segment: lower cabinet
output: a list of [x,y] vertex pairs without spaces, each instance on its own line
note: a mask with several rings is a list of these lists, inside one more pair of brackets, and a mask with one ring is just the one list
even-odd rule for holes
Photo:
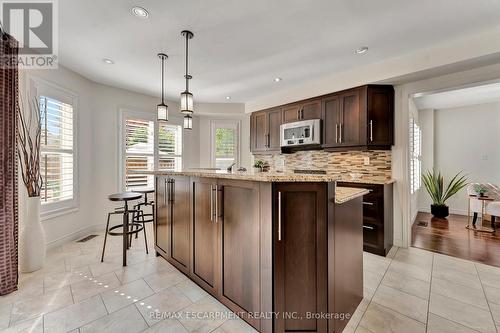
[[363,196],[363,245],[364,251],[379,255],[386,256],[392,247],[393,243],[393,184],[376,184],[354,183],[339,183],[340,186],[359,188],[366,188],[371,192]]
[[155,247],[157,253],[162,255],[164,258],[168,259],[170,250],[170,234],[169,227],[171,215],[167,200],[167,195],[169,184],[168,185],[169,177],[163,176],[157,176],[155,180],[155,193],[156,197],[155,202],[155,207],[156,211],[154,225]]
[[192,196],[193,200],[192,205],[193,214],[192,225],[192,250],[193,252],[190,276],[194,280],[210,293],[215,296],[217,294],[219,286],[219,262],[218,258],[219,246],[219,228],[216,198],[218,197],[217,184],[216,179],[198,178],[192,178]]
[[296,184],[292,183],[276,183],[274,191],[275,211],[274,215],[277,219],[274,232],[274,253],[275,261],[274,288],[275,294],[274,298],[275,310],[278,314],[275,324],[275,332],[327,332],[327,321],[308,316],[308,314],[326,314],[328,310],[327,277],[327,186],[323,183]]

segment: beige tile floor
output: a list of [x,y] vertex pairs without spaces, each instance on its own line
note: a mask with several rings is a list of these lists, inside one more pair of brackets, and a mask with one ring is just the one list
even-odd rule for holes
[[[99,236],[85,243],[71,242],[48,251],[45,267],[40,271],[20,276],[20,291],[0,298],[0,332],[81,332],[212,332],[221,333],[256,332],[242,320],[230,316],[230,311],[160,257],[156,257],[150,245],[150,255],[145,255],[143,238],[136,239],[129,253],[129,265],[125,268],[121,266],[121,238],[110,237],[104,264],[99,262],[103,237]],[[500,269],[412,248],[408,249],[394,248],[387,258],[364,253],[364,298],[344,332],[364,333],[369,332],[500,332]],[[212,312],[227,314],[218,318],[193,317],[192,313],[207,314]],[[161,314],[177,314],[172,318],[167,318]]]

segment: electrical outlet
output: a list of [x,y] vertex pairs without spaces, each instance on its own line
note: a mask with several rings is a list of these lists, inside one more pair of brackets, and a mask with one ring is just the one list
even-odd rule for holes
[[364,157],[363,160],[365,166],[371,165],[370,164],[370,157]]

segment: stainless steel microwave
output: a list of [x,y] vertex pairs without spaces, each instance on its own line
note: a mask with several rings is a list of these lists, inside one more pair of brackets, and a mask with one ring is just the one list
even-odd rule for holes
[[280,137],[281,147],[290,147],[308,145],[321,145],[321,119],[313,119],[311,120],[307,120],[290,123],[282,124],[280,127]]

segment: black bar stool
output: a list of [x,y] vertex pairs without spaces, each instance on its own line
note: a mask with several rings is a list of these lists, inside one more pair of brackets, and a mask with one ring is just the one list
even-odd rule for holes
[[[127,266],[127,256],[126,251],[130,246],[129,235],[139,232],[143,230],[143,225],[136,223],[129,223],[129,214],[136,214],[139,212],[134,209],[130,210],[128,207],[128,202],[132,200],[137,200],[141,198],[141,193],[130,192],[126,192],[122,193],[118,193],[107,196],[110,201],[119,201],[124,203],[123,208],[118,209],[113,212],[108,213],[106,229],[101,260],[103,262],[107,238],[107,235],[114,236],[123,236],[123,266]],[[115,214],[123,214],[123,223],[109,228],[110,217]],[[118,232],[112,231],[119,228],[122,228],[122,232]],[[137,229],[133,230],[134,226]]]
[[[139,203],[134,206],[134,210],[139,211],[133,215],[133,220],[134,225],[141,224],[144,231],[145,244],[146,250],[147,255],[148,253],[148,247],[146,235],[145,223],[150,223],[154,221],[155,208],[155,204],[153,200],[149,201],[147,194],[154,193],[154,189],[147,188],[145,189],[134,189],[134,192],[143,194],[144,201]],[[149,206],[151,207],[152,211],[151,213],[145,213],[145,208]],[[137,232],[135,235],[136,239],[138,236]]]

